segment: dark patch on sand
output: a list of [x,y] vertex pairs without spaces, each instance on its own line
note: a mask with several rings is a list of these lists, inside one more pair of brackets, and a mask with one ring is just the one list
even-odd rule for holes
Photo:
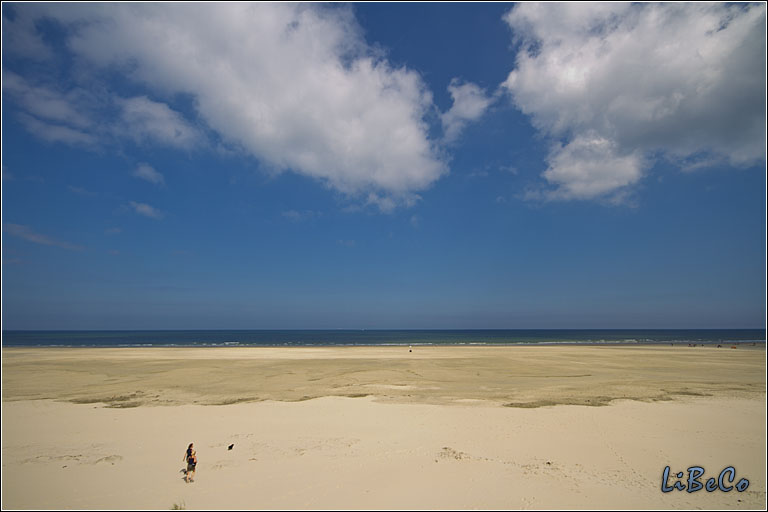
[[107,408],[129,408],[138,407],[145,404],[147,402],[135,399],[141,398],[145,395],[140,390],[133,393],[125,395],[116,395],[104,397],[90,397],[69,399],[70,402],[78,404],[83,404],[104,403]]
[[557,400],[537,400],[529,402],[511,402],[503,404],[504,407],[527,408],[534,408],[561,405],[573,405],[592,406],[597,407],[609,405],[612,400],[625,398],[627,397],[611,397],[597,396],[599,397],[585,398],[565,398]]
[[264,400],[258,397],[236,397],[234,398],[229,398],[218,401],[213,402],[210,404],[205,405],[231,405],[240,403],[259,402]]

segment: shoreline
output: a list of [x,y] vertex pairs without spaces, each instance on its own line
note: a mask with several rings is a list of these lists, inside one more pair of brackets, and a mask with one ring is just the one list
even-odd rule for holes
[[211,346],[259,346],[263,347],[316,346],[403,346],[416,344],[420,346],[475,346],[574,345],[592,346],[597,345],[715,344],[766,344],[766,329],[743,328],[739,329],[457,329],[331,329],[269,330],[239,329],[211,330],[181,330],[177,329],[155,330],[3,330],[3,346],[28,347],[111,347],[178,346],[182,347]]
[[764,348],[768,345],[765,340],[749,341],[733,341],[706,342],[698,341],[652,342],[593,342],[571,341],[537,342],[495,343],[488,342],[454,343],[410,342],[398,343],[390,343],[308,344],[250,344],[246,343],[228,344],[168,344],[116,345],[2,345],[2,349],[14,350],[19,349],[72,348],[94,349],[107,348],[248,348],[279,348],[283,349],[304,348],[314,348],[327,349],[353,347],[368,348],[386,348],[416,346],[423,346],[439,348],[468,347],[506,347],[567,346],[660,347],[670,346],[679,347],[686,346],[690,343],[694,343],[698,346],[711,346],[719,344],[729,344],[749,346]]
[[702,341],[684,340],[669,342],[637,341],[593,341],[589,342],[577,341],[519,342],[500,343],[486,342],[465,342],[450,343],[428,342],[381,343],[317,344],[253,344],[237,342],[179,344],[152,343],[140,344],[94,345],[66,345],[62,344],[48,345],[3,345],[2,349],[28,349],[68,348],[91,349],[127,348],[283,348],[287,349],[296,348],[334,348],[357,347],[364,348],[417,346],[422,347],[502,347],[569,346],[684,346],[700,346],[733,345],[745,348],[749,347],[766,348],[766,340],[740,340]]

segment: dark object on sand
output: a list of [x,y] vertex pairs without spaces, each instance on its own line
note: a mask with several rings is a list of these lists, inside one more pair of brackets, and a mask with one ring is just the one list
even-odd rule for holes
[[228,450],[232,450],[234,446],[234,444],[230,444],[228,447]]

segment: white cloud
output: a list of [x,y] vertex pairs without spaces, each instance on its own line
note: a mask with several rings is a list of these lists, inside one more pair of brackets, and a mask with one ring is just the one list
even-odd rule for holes
[[544,178],[557,187],[549,197],[586,199],[613,194],[642,180],[643,160],[659,153],[685,169],[697,166],[689,161],[700,162],[721,158],[733,165],[750,165],[765,159],[765,110],[766,86],[765,5],[694,3],[633,4],[625,3],[588,3],[538,4],[519,4],[504,17],[523,46],[517,56],[517,65],[504,84],[515,103],[542,132],[566,141],[552,152]]
[[[183,4],[51,4],[34,8],[76,29],[69,33],[68,46],[78,57],[97,66],[122,70],[162,98],[179,93],[191,95],[198,118],[218,134],[227,145],[245,150],[275,170],[289,170],[314,178],[347,195],[375,200],[367,202],[385,208],[410,204],[448,169],[427,134],[426,114],[433,108],[432,97],[418,73],[377,58],[362,38],[350,8],[308,4],[277,3]],[[131,109],[155,137],[193,144],[189,133],[172,128],[174,116],[164,116],[156,109]]]
[[[7,52],[11,55],[41,61],[51,58],[53,54],[36,30],[34,17],[24,9],[19,9],[9,3],[2,6],[2,40],[3,54]],[[8,16],[12,12],[12,16]]]
[[615,142],[595,134],[578,135],[566,145],[555,148],[548,157],[549,168],[542,174],[549,183],[558,186],[555,190],[546,194],[551,199],[588,199],[609,195],[614,197],[625,192],[626,187],[636,183],[641,178],[644,165],[642,157],[637,152],[621,155]]
[[32,116],[22,112],[18,117],[20,122],[24,126],[26,130],[40,138],[50,142],[61,142],[69,145],[91,147],[95,146],[97,142],[96,137],[92,135],[71,127],[42,121]]
[[129,203],[130,205],[136,213],[150,218],[159,219],[163,218],[163,213],[159,210],[145,203],[130,201]]
[[89,117],[83,114],[83,107],[82,102],[77,100],[82,99],[85,93],[81,89],[77,88],[65,93],[47,87],[32,85],[15,73],[3,70],[3,91],[15,97],[28,113],[40,119],[44,119],[51,122],[62,123],[81,129],[85,128],[93,124]]
[[171,109],[167,104],[151,100],[144,96],[125,99],[120,98],[115,100],[121,109],[120,120],[115,128],[118,134],[129,137],[138,143],[158,143],[173,147],[191,149],[203,143],[204,138],[199,131],[188,122],[177,112]]
[[144,163],[140,163],[133,173],[133,176],[147,181],[154,184],[159,185],[165,185],[165,180],[163,175],[148,164]]
[[[379,208],[382,212],[389,213],[393,212],[398,205],[398,203],[391,197],[374,193],[369,193],[365,201],[365,205],[374,205]],[[404,199],[406,202],[406,206],[411,206],[416,203],[417,198],[412,196]]]
[[[139,144],[150,145],[162,145],[186,149],[190,149],[204,144],[204,137],[199,130],[164,103],[151,100],[144,95],[126,99],[115,95],[106,98],[78,87],[63,91],[57,87],[33,84],[13,72],[3,71],[3,91],[15,100],[22,111],[17,116],[22,125],[31,133],[45,140],[77,146],[100,147],[110,142],[110,137],[130,139]],[[116,116],[111,114],[99,121],[101,114],[115,109],[120,113]]]
[[446,141],[450,142],[456,139],[468,121],[474,121],[480,118],[492,103],[493,99],[486,94],[478,85],[471,83],[460,84],[458,80],[454,78],[448,87],[448,89],[451,94],[453,101],[452,107],[441,116]]
[[54,246],[70,250],[82,250],[83,247],[64,241],[57,240],[45,235],[35,232],[30,226],[6,223],[3,226],[3,230],[9,234],[36,244]]

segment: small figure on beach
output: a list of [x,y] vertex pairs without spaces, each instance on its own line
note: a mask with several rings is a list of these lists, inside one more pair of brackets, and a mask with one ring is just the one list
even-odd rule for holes
[[409,345],[409,352],[412,352],[412,347],[413,346]]
[[189,458],[194,450],[194,443],[190,443],[185,453],[185,455],[183,459],[185,461]]
[[197,461],[196,452],[193,447],[193,443],[190,443],[186,451],[185,455],[183,459],[187,463],[187,467],[185,473],[185,480],[187,483],[194,482],[194,477]]

